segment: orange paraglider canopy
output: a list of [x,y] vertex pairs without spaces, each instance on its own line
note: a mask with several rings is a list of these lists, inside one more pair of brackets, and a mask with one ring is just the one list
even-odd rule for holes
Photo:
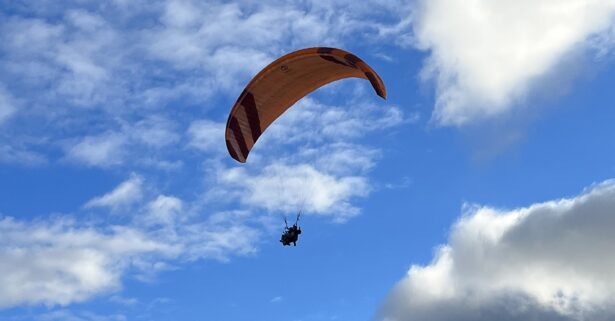
[[235,103],[228,118],[225,135],[227,148],[231,157],[240,162],[245,163],[250,151],[262,133],[281,115],[296,102],[313,91],[331,82],[346,78],[362,78],[370,81],[377,95],[386,99],[386,91],[383,81],[379,76],[369,65],[353,54],[340,49],[323,47],[304,49],[290,53],[274,61],[257,74],[246,87]]

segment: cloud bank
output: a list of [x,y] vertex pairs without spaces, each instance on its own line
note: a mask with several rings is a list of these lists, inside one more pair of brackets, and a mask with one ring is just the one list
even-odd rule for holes
[[413,14],[414,41],[418,48],[430,52],[423,70],[423,77],[435,81],[437,93],[433,120],[442,125],[461,125],[509,112],[514,106],[518,106],[525,96],[536,88],[535,82],[546,75],[558,72],[557,68],[566,56],[578,51],[591,49],[599,53],[613,47],[612,41],[597,42],[592,39],[606,33],[612,34],[615,10],[615,0],[549,0],[541,1],[523,0],[519,1],[493,0],[459,1],[453,0],[418,1]]
[[448,244],[439,248],[432,263],[426,266],[412,266],[407,275],[390,294],[376,319],[390,321],[439,320],[571,320],[612,320],[615,316],[613,296],[615,292],[615,258],[612,254],[615,241],[615,181],[606,181],[575,197],[542,203],[510,211],[478,206],[468,206],[463,217],[452,228]]
[[141,257],[154,253],[171,254],[174,250],[171,246],[152,239],[138,230],[116,226],[107,231],[81,226],[70,220],[60,220],[28,224],[9,218],[5,218],[0,221],[0,283],[3,287],[0,291],[0,307],[8,307],[28,303],[57,304],[64,305],[85,300],[96,294],[119,289],[122,272]]
[[115,215],[104,215],[91,219],[76,219],[78,215],[65,215],[31,221],[0,216],[0,309],[21,305],[43,304],[48,306],[65,305],[90,299],[98,295],[111,293],[120,290],[125,277],[147,280],[176,263],[183,263],[201,259],[228,261],[231,256],[256,254],[261,228],[248,211],[217,212],[203,218],[199,209],[187,209],[182,200],[176,197],[148,192],[143,179],[137,175],[132,175],[111,191],[86,203],[85,209],[99,208],[108,209]]

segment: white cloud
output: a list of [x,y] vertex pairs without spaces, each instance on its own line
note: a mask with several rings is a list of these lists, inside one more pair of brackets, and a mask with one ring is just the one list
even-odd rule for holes
[[612,253],[615,242],[615,212],[615,181],[608,181],[593,187],[576,197],[536,204],[529,207],[512,210],[500,210],[488,207],[468,206],[465,214],[452,229],[448,244],[439,248],[432,263],[426,266],[412,266],[407,275],[391,294],[378,317],[379,320],[495,320],[612,320],[615,316],[613,296],[615,292],[615,258]]
[[[11,92],[24,107],[25,124],[44,122],[46,126],[22,126],[10,128],[11,137],[48,137],[51,142],[78,142],[67,151],[69,159],[91,166],[106,167],[124,165],[131,159],[132,151],[143,147],[156,149],[154,160],[136,161],[142,164],[173,164],[172,153],[164,154],[164,148],[173,148],[182,138],[173,131],[186,125],[180,106],[209,106],[205,102],[221,93],[236,95],[244,84],[261,68],[276,57],[297,48],[316,45],[343,45],[351,35],[353,43],[360,39],[379,39],[377,30],[368,24],[390,14],[396,20],[398,2],[369,1],[358,5],[345,0],[332,1],[326,4],[316,1],[292,3],[276,0],[262,2],[244,1],[229,3],[214,1],[168,1],[123,3],[119,1],[93,11],[81,2],[66,3],[60,12],[54,5],[8,5],[14,9],[0,18],[1,67],[0,83],[9,84]],[[203,148],[206,143],[201,135],[192,141],[194,147]],[[0,115],[12,113],[13,108],[0,108]],[[61,143],[51,148],[66,148]],[[350,122],[339,126],[354,126]]]
[[69,148],[67,152],[67,156],[70,160],[83,163],[90,166],[97,166],[106,167],[114,165],[118,165],[122,163],[126,152],[124,149],[127,143],[127,139],[123,134],[110,132],[96,136],[87,136]]
[[159,225],[172,227],[176,222],[181,221],[184,208],[184,204],[182,200],[172,196],[160,195],[148,204],[146,211],[138,220],[143,222],[147,225]]
[[94,295],[118,289],[123,271],[128,268],[134,258],[154,252],[158,253],[173,254],[173,248],[149,238],[141,232],[130,228],[114,227],[105,232],[100,231],[93,228],[80,226],[69,220],[59,220],[47,222],[29,223],[20,222],[9,218],[0,220],[0,301],[0,308],[24,304],[64,305],[89,299]]
[[[17,16],[5,20],[0,26],[3,30],[3,43],[7,44],[1,49],[7,56],[3,63],[6,67],[6,77],[15,77],[23,86],[24,90],[41,90],[26,99],[31,102],[52,103],[61,101],[60,107],[67,104],[89,107],[110,101],[122,88],[117,86],[118,80],[112,79],[111,74],[118,67],[117,63],[122,56],[121,45],[122,40],[104,18],[86,11],[68,9],[63,20],[52,22],[32,17],[24,18]],[[54,114],[60,111],[57,107]]]
[[200,150],[214,152],[221,155],[227,153],[224,140],[224,133],[226,124],[221,122],[216,122],[208,120],[199,120],[191,123],[187,133],[190,137],[190,146]]
[[[113,293],[121,289],[123,279],[128,275],[140,280],[151,280],[157,273],[172,268],[174,264],[203,259],[227,261],[234,255],[251,255],[257,252],[261,236],[258,220],[246,211],[219,212],[204,218],[198,209],[188,209],[180,198],[164,195],[158,195],[134,204],[134,215],[125,216],[121,219],[111,216],[89,222],[83,220],[79,222],[69,216],[32,220],[18,220],[8,217],[0,218],[0,309],[22,305],[66,305],[87,300],[97,295]],[[110,192],[87,203],[85,207],[107,207],[113,210],[132,204],[143,197],[142,179],[135,175]],[[131,303],[133,300],[120,300],[111,298],[116,302]]]
[[566,56],[591,46],[587,40],[597,34],[609,31],[615,12],[615,0],[547,0],[543,1],[523,0],[519,1],[493,0],[460,1],[450,0],[419,1],[413,16],[413,23],[416,45],[421,49],[430,51],[430,55],[423,70],[424,76],[435,79],[437,86],[437,97],[433,119],[442,125],[462,125],[482,118],[495,116],[511,110],[529,92],[536,87],[535,81],[551,73],[557,73],[556,67],[567,68],[559,65]]
[[380,151],[365,146],[345,143],[337,143],[317,148],[305,148],[299,153],[308,159],[315,158],[315,167],[322,169],[326,172],[336,173],[338,175],[350,175],[358,173],[365,173],[374,167],[377,159],[380,155]]
[[174,124],[167,119],[157,116],[150,116],[131,125],[123,129],[133,139],[133,143],[138,143],[143,144],[149,147],[153,147],[159,149],[170,145],[176,143],[180,140],[180,136],[174,131]]
[[[344,42],[344,36],[352,32],[353,38],[361,37],[359,31],[369,30],[369,24],[365,23],[365,19],[373,19],[371,15],[377,10],[370,10],[364,6],[347,6],[346,1],[334,1],[330,4],[324,5],[319,2],[295,3],[274,0],[257,2],[243,1],[228,3],[206,3],[194,1],[166,1],[159,17],[160,25],[155,28],[144,30],[142,34],[148,55],[170,64],[178,70],[192,70],[196,68],[206,72],[214,78],[206,88],[216,90],[237,91],[244,80],[254,74],[277,56],[289,50],[283,48],[297,48],[329,44],[340,44]],[[379,9],[390,14],[395,12],[393,8],[380,5]],[[344,6],[344,15],[338,14]]]
[[[104,207],[110,208],[113,211],[125,208],[141,200],[143,196],[143,178],[137,175],[133,174],[129,179],[123,182],[112,191],[102,196],[93,198],[84,205],[85,208]],[[156,207],[165,207],[165,199],[162,199]]]
[[[122,122],[115,131],[107,131],[100,134],[82,137],[65,147],[66,159],[75,163],[84,164],[88,166],[105,168],[122,166],[129,161],[134,164],[153,166],[160,168],[176,168],[181,165],[181,161],[172,158],[168,160],[163,158],[170,156],[166,154],[174,149],[181,138],[175,130],[176,124],[160,115],[152,115],[131,123]],[[113,123],[105,124],[105,127],[112,128],[117,126]]]
[[229,261],[230,254],[237,255],[250,255],[256,253],[261,234],[259,230],[243,224],[236,224],[220,225],[214,226],[194,224],[188,226],[183,230],[186,234],[187,248],[187,255],[189,259],[194,260],[202,258],[213,258],[224,262]]
[[[302,208],[307,212],[315,214],[332,216],[334,220],[342,222],[359,213],[359,209],[351,205],[350,200],[355,197],[365,197],[369,192],[370,188],[366,177],[358,176],[342,176],[338,177],[319,170],[308,164],[288,165],[275,163],[265,167],[259,174],[251,175],[243,168],[233,168],[220,171],[218,181],[222,186],[223,190],[218,197],[227,197],[227,201],[236,197],[243,203],[252,207],[258,207],[273,211],[278,211],[294,213]],[[235,193],[228,193],[231,189]]]

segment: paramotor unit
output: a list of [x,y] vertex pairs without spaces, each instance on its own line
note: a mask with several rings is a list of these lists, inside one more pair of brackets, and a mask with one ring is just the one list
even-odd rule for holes
[[283,246],[290,246],[290,243],[293,243],[293,246],[296,246],[296,243],[298,239],[298,237],[301,233],[301,230],[299,226],[298,227],[298,222],[301,214],[301,210],[297,215],[296,222],[290,227],[288,227],[286,217],[284,217],[285,224],[285,228],[281,237],[280,242],[281,242]]

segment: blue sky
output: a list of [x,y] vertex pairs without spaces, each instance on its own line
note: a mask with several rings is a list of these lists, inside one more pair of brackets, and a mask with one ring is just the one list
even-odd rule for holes
[[[57,1],[1,2],[0,29],[0,320],[383,320],[610,320],[614,317],[615,271],[614,247],[615,167],[614,90],[615,2],[609,0],[433,1],[276,1]],[[227,155],[223,136],[227,114],[242,89],[256,72],[284,53],[311,46],[335,46],[355,53],[378,71],[388,88],[388,100],[377,98],[367,81],[352,78],[323,87],[296,104],[261,137],[247,164],[238,164]],[[283,225],[281,215],[295,213],[303,202],[302,235],[297,247],[282,247],[278,241]]]

